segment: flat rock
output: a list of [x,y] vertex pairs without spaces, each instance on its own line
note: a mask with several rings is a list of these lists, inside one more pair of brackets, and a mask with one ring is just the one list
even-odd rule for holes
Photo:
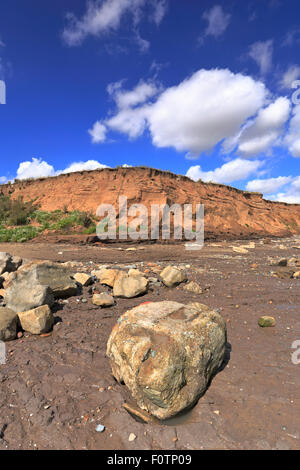
[[102,307],[108,307],[114,305],[115,301],[113,297],[110,295],[105,293],[102,293],[98,294],[94,294],[92,299],[92,303],[95,305]]
[[132,298],[147,292],[148,282],[147,278],[140,276],[123,276],[116,280],[114,284],[113,293],[115,297]]

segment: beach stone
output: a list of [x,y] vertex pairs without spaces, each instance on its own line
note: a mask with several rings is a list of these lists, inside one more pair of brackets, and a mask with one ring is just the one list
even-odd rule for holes
[[44,305],[37,308],[27,311],[18,313],[19,320],[22,328],[25,331],[35,335],[47,333],[52,329],[54,322],[54,318],[52,313],[48,305]]
[[226,324],[223,318],[214,310],[200,304],[194,307],[171,301],[145,303],[125,312],[119,319],[112,331],[107,344],[107,355],[110,360],[113,376],[121,383],[125,383],[140,408],[161,420],[174,416],[183,410],[193,405],[205,391],[210,380],[220,367],[224,360],[226,344]]
[[276,321],[273,317],[269,316],[261,316],[258,321],[258,325],[261,327],[274,327],[276,325]]
[[6,307],[0,307],[0,341],[8,341],[16,339],[17,333],[17,328],[18,318],[16,313],[12,310]]
[[91,276],[85,273],[77,273],[73,276],[75,280],[75,281],[79,283],[80,284],[85,287],[91,285],[93,281]]
[[113,293],[115,297],[132,298],[147,292],[148,281],[145,277],[139,276],[124,276],[117,279],[114,284]]
[[102,307],[108,307],[114,305],[115,301],[113,297],[110,295],[105,293],[102,293],[98,294],[94,294],[92,299],[92,303],[95,305]]
[[187,280],[187,278],[186,274],[184,270],[180,270],[170,265],[163,269],[163,270],[160,274],[162,280],[164,284],[168,287],[173,287]]

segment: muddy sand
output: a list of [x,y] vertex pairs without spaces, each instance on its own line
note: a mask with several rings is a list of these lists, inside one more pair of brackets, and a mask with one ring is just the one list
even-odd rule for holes
[[[50,243],[0,244],[0,250],[29,259],[45,259],[74,262],[74,271],[89,271],[103,264],[122,268],[134,265],[141,270],[149,270],[148,276],[159,276],[152,270],[155,264],[163,267],[169,264],[186,265],[189,280],[197,281],[205,291],[199,295],[184,291],[182,285],[172,289],[157,285],[144,296],[133,299],[118,299],[115,307],[102,309],[93,305],[91,288],[84,288],[80,295],[70,298],[67,303],[60,301],[55,306],[56,321],[52,334],[45,337],[26,334],[18,340],[7,343],[7,363],[0,366],[0,449],[187,449],[300,449],[300,365],[292,362],[292,343],[300,338],[300,279],[290,279],[290,268],[271,266],[268,258],[287,258],[300,255],[299,239],[290,239],[255,241],[255,248],[249,248],[247,253],[235,253],[231,247],[248,244],[246,241],[234,242],[207,243],[201,251],[185,251],[183,245],[157,245],[139,246],[130,250],[116,246],[111,247]],[[218,309],[227,322],[228,342],[226,362],[212,381],[206,393],[190,411],[163,424],[146,424],[136,421],[121,405],[132,401],[125,385],[119,385],[111,375],[110,366],[105,354],[107,339],[118,317],[127,310],[143,302],[160,300],[197,301]],[[277,321],[275,328],[260,328],[256,322],[261,315],[272,315]],[[95,284],[96,292],[108,292],[109,288]],[[95,432],[98,424],[106,426],[104,433]],[[135,440],[129,441],[130,433],[136,434]]]

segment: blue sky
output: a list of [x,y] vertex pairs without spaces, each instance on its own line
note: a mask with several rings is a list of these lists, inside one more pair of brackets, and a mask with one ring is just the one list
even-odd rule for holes
[[6,105],[0,104],[0,130],[1,180],[54,175],[63,172],[117,165],[145,165],[168,170],[206,181],[215,181],[245,189],[259,191],[272,200],[300,203],[300,84],[294,83],[299,90],[291,88],[291,84],[300,78],[300,27],[299,22],[300,4],[295,0],[229,0],[223,1],[169,0],[70,0],[11,0],[0,7],[0,77],[6,84]]

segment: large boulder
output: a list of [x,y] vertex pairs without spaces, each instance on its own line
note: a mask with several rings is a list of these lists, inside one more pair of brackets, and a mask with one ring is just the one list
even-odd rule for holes
[[139,407],[162,420],[168,418],[193,405],[205,391],[210,379],[220,367],[224,359],[226,344],[226,324],[222,317],[215,311],[204,305],[196,303],[192,306],[170,301],[144,303],[128,311],[120,317],[111,334],[107,346],[107,354],[110,359],[113,375],[120,383],[124,382],[130,390]]
[[[67,267],[60,264],[48,261],[41,261],[39,262],[32,262],[22,266],[17,272],[13,273],[5,284],[6,293],[5,296],[5,301],[8,306],[16,304],[14,311],[23,311],[38,307],[46,304],[50,306],[53,304],[53,299],[51,293],[55,299],[60,298],[66,298],[77,294],[77,285],[75,280],[71,278],[71,272]],[[14,294],[18,298],[18,302],[14,301]],[[18,290],[22,289],[22,294]],[[25,298],[29,296],[29,299]],[[42,303],[42,297],[44,301]]]
[[132,298],[147,292],[148,281],[145,277],[139,276],[124,276],[119,278],[115,280],[113,291],[113,295],[116,297]]
[[48,305],[44,305],[37,308],[28,311],[22,312],[18,314],[21,326],[23,330],[32,334],[40,334],[47,333],[51,330],[54,323],[54,318],[52,313]]
[[160,274],[161,278],[164,284],[168,287],[173,287],[187,280],[187,277],[185,271],[179,269],[170,265],[169,264]]
[[0,307],[0,341],[8,341],[16,339],[17,331],[18,318],[15,312],[8,308],[4,307]]
[[21,279],[15,282],[9,287],[4,291],[4,302],[6,306],[12,310],[17,313],[32,309],[46,304],[50,306],[54,305],[54,297],[50,287],[42,285],[38,283],[31,279]]

